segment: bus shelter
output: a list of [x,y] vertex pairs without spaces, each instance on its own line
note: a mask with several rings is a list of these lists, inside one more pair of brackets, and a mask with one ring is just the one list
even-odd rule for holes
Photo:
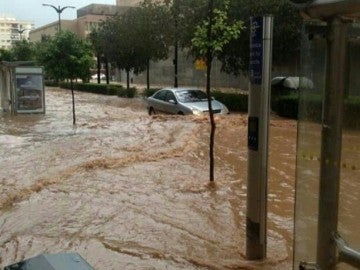
[[45,96],[43,74],[43,68],[31,65],[31,62],[6,62],[4,61],[0,63],[0,106],[2,111],[14,114],[21,113],[45,113]]

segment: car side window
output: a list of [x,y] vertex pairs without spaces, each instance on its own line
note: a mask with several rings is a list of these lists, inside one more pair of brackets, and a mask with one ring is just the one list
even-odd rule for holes
[[163,91],[160,91],[154,95],[154,98],[156,99],[163,100],[163,102],[166,98],[167,91],[165,90],[161,90]]
[[166,97],[166,101],[169,102],[171,100],[176,101],[176,100],[175,96],[172,92],[168,91]]

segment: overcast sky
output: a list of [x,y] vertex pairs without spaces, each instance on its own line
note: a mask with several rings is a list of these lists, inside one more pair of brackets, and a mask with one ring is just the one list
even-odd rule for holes
[[32,20],[36,28],[44,25],[58,20],[58,14],[54,9],[50,7],[46,7],[42,6],[43,3],[62,7],[70,5],[77,7],[74,9],[68,9],[64,10],[61,14],[61,19],[76,19],[76,10],[77,9],[88,5],[93,3],[102,4],[110,4],[115,5],[117,0],[0,0],[0,15],[11,15],[19,20]]

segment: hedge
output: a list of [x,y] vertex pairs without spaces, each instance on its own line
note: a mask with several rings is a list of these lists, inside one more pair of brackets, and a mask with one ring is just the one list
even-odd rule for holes
[[[291,95],[281,96],[278,101],[278,108],[276,113],[280,116],[296,119],[306,120],[318,123],[321,123],[322,113],[323,99],[321,95],[307,95],[301,98],[299,102],[299,96],[295,94],[289,94]],[[343,123],[343,127],[351,129],[360,129],[360,97],[350,96],[344,100]]]
[[137,90],[135,87],[130,87],[129,89],[125,88],[118,89],[117,94],[119,97],[123,97],[132,98],[136,96]]
[[[131,98],[135,97],[137,92],[136,88],[125,89],[123,86],[119,85],[109,84],[110,85],[105,84],[87,83],[73,83],[73,86],[74,90],[92,93],[107,95],[116,95],[120,97],[124,97]],[[71,83],[69,82],[60,82],[59,85],[62,88],[67,89],[71,89]]]
[[211,93],[214,98],[222,103],[227,106],[227,107],[230,111],[243,112],[247,112],[248,110],[248,95],[244,94],[232,93],[226,93],[218,91],[214,91]]
[[343,125],[346,127],[351,127],[349,128],[360,130],[360,97],[351,97],[347,99],[346,98],[344,108]]
[[59,86],[59,82],[51,80],[45,80],[44,84],[47,86],[52,87],[58,87]]
[[277,113],[279,116],[286,117],[294,119],[297,119],[298,115],[299,99],[298,95],[292,94],[291,95],[279,96],[276,101],[276,102],[272,103],[271,107],[273,111]]
[[156,92],[161,89],[163,88],[151,88],[147,89],[147,88],[143,90],[143,94],[141,94],[145,97],[149,97],[151,96]]

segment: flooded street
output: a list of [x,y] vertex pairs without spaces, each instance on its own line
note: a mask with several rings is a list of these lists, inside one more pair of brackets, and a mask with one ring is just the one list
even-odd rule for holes
[[96,269],[290,269],[292,265],[292,247],[296,136],[296,121],[272,118],[270,130],[269,182],[268,259],[262,262],[249,262],[245,258],[246,189],[247,161],[247,114],[233,114],[217,118],[215,185],[210,185],[208,181],[208,149],[209,127],[207,118],[158,115],[151,117],[147,115],[145,102],[141,99],[129,99],[76,92],[77,127],[72,126],[71,97],[70,92],[53,88],[46,91],[46,115],[0,116],[0,267],[43,253],[77,252]]

